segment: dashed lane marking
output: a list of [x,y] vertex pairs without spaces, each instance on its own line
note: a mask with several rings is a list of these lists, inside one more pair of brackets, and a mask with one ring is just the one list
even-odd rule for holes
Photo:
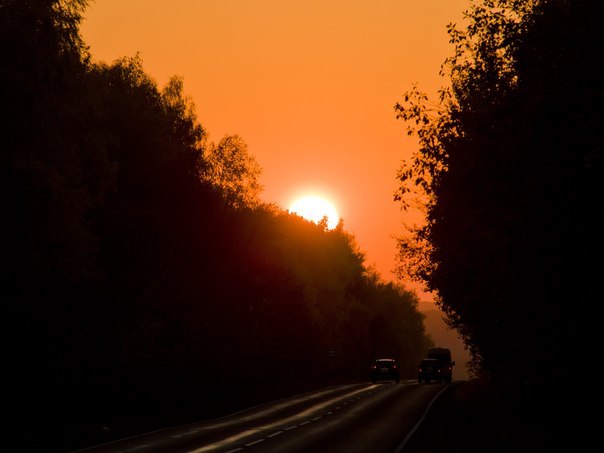
[[[388,386],[381,386],[381,388],[374,389],[362,395],[351,398],[347,401],[343,401],[340,405],[327,412],[322,415],[317,416],[309,420],[303,421],[298,424],[289,426],[268,435],[264,438],[261,438],[248,443],[243,447],[239,447],[231,450],[225,453],[234,453],[243,451],[245,447],[250,447],[263,442],[268,439],[275,437],[283,433],[297,428],[318,420],[325,416],[333,415],[334,411],[341,410],[342,407],[359,400],[365,398],[378,392],[383,390]],[[197,430],[191,430],[191,431],[177,435],[178,436],[193,434],[197,432]],[[192,453],[200,453],[213,446],[207,446]],[[244,433],[235,437],[242,437],[246,434]]]

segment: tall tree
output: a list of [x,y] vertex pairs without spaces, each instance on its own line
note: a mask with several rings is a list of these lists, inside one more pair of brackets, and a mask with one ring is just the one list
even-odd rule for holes
[[[98,293],[92,289],[102,277],[99,262],[99,238],[95,229],[95,217],[114,181],[114,171],[107,156],[104,137],[94,126],[99,119],[92,90],[87,78],[90,70],[89,56],[77,30],[87,1],[29,0],[19,1],[1,0],[0,5],[0,201],[3,207],[3,220],[0,225],[2,248],[0,285],[1,353],[5,372],[3,385],[14,389],[19,398],[8,397],[7,406],[16,413],[32,410],[30,404],[49,406],[59,404],[87,385],[94,339],[104,319],[97,311]],[[69,368],[71,373],[60,373]]]
[[[111,179],[111,172],[98,139],[88,126],[94,119],[94,112],[82,109],[88,88],[84,77],[88,68],[88,55],[77,31],[86,1],[17,1],[3,0],[0,6],[0,88],[2,107],[0,111],[1,139],[2,204],[9,214],[5,238],[9,238],[7,245],[11,253],[5,255],[5,259],[16,261],[4,268],[16,270],[21,266],[32,267],[42,273],[51,269],[68,278],[81,278],[94,272],[94,246],[89,227],[84,219],[89,210],[100,204]],[[6,282],[16,281],[10,276]]]
[[221,192],[227,206],[234,207],[256,206],[260,203],[259,196],[263,188],[257,179],[262,171],[254,157],[250,154],[246,143],[239,135],[224,136],[217,145],[211,142],[207,148],[205,156],[206,169],[202,174],[203,179],[216,186]]
[[409,133],[418,135],[420,150],[399,172],[401,187],[395,197],[408,205],[409,196],[416,188],[427,194],[427,222],[410,237],[402,237],[399,244],[400,272],[415,276],[436,292],[451,324],[461,330],[483,371],[520,381],[538,375],[542,361],[534,361],[535,352],[558,373],[569,376],[574,372],[572,362],[560,358],[584,355],[585,345],[591,343],[597,326],[584,318],[599,319],[603,309],[594,303],[597,296],[596,275],[588,263],[596,261],[602,252],[602,168],[601,116],[603,99],[602,79],[593,68],[600,67],[602,35],[599,19],[604,11],[601,1],[540,0],[528,2],[509,0],[487,0],[474,3],[467,14],[468,24],[464,31],[450,25],[449,31],[455,51],[443,67],[452,84],[442,91],[436,110],[421,91],[414,87],[396,107],[397,116],[407,122]]

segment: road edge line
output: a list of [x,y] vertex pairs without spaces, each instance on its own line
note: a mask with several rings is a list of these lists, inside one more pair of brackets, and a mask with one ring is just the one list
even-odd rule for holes
[[394,453],[401,453],[404,448],[426,417],[433,404],[439,396],[453,385],[455,385],[459,382],[455,382],[451,385],[446,385],[441,391],[437,393],[427,406],[422,416],[407,435],[405,438],[397,448]]

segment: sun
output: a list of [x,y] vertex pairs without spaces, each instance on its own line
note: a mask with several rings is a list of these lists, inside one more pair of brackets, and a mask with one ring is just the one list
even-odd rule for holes
[[296,201],[291,204],[289,211],[318,224],[325,216],[327,219],[327,229],[333,229],[339,224],[339,216],[337,210],[331,202],[324,198],[317,196],[306,196],[296,200]]

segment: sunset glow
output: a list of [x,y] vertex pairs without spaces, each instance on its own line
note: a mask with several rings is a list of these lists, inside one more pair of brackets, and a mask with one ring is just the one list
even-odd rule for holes
[[162,88],[172,75],[183,76],[185,93],[195,102],[199,119],[215,142],[226,134],[238,134],[243,138],[262,169],[263,201],[286,207],[292,202],[292,192],[309,185],[338,188],[338,208],[348,231],[352,232],[369,260],[386,279],[393,278],[396,243],[392,236],[401,232],[401,223],[420,223],[422,213],[402,212],[392,196],[397,187],[396,171],[402,160],[410,157],[418,145],[405,135],[402,123],[395,118],[394,105],[412,84],[418,82],[423,90],[436,94],[443,81],[438,75],[440,66],[451,51],[447,23],[460,21],[468,0],[436,0],[428,2],[405,2],[390,0],[381,2],[248,0],[181,0],[173,3],[157,0],[105,0],[91,2],[82,25],[82,33],[95,61],[110,63],[118,58],[140,54],[146,70]]
[[329,229],[333,229],[337,226],[339,219],[337,210],[331,202],[321,197],[315,196],[306,196],[297,200],[290,206],[289,211],[316,223],[318,223],[325,217],[327,217],[327,226]]

